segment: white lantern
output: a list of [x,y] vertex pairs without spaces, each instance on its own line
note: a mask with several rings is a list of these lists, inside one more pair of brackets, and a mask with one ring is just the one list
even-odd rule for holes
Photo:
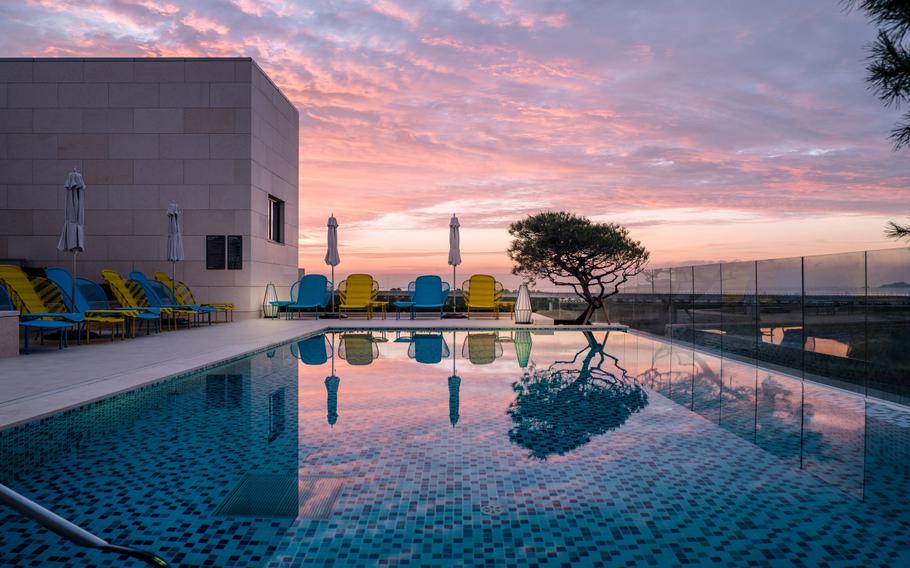
[[262,307],[263,318],[276,318],[278,313],[278,307],[271,302],[277,302],[278,300],[276,288],[272,282],[269,282],[266,287]]
[[523,283],[520,286],[515,307],[515,322],[521,324],[528,324],[532,323],[532,311],[529,291],[527,284]]

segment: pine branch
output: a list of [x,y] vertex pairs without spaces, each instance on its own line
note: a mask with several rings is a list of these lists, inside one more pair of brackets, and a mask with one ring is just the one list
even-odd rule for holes
[[910,225],[900,225],[893,221],[890,221],[887,226],[885,232],[887,237],[895,239],[910,237]]

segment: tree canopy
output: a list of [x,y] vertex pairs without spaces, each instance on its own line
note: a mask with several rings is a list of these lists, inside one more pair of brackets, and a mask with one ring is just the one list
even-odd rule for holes
[[532,281],[547,280],[557,286],[573,288],[574,292],[588,303],[588,308],[580,319],[587,323],[595,310],[603,307],[603,299],[618,292],[618,287],[631,277],[641,272],[648,260],[649,253],[641,243],[631,238],[626,228],[614,223],[598,223],[568,212],[541,212],[511,224],[509,232],[513,239],[508,254],[515,264],[511,272]]
[[[851,7],[856,6],[863,10],[872,22],[878,26],[878,34],[874,43],[870,46],[867,70],[867,80],[875,93],[885,105],[899,107],[910,100],[910,51],[908,47],[907,36],[910,31],[910,4],[905,0],[847,0],[846,4]],[[910,112],[906,112],[890,134],[896,150],[910,143]]]

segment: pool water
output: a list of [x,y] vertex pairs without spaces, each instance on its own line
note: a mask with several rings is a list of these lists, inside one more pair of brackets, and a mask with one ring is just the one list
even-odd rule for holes
[[[110,541],[155,551],[176,566],[423,565],[747,565],[910,566],[910,411],[639,335],[619,332],[403,332],[364,333],[328,333],[0,433],[0,481]],[[0,508],[0,564],[12,566],[140,566],[138,562],[76,547]]]

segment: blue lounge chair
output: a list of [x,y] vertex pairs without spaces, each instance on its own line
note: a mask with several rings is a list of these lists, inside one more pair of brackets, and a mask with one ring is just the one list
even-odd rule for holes
[[441,333],[414,333],[411,339],[408,351],[409,357],[415,359],[417,362],[427,364],[438,364],[442,359],[450,357],[450,350]]
[[332,347],[324,334],[319,336],[311,337],[291,345],[290,348],[293,356],[307,365],[321,365],[325,364],[332,353]]
[[[131,308],[118,308],[111,306],[106,293],[100,285],[90,280],[83,278],[76,277],[75,298],[71,298],[72,290],[72,277],[69,271],[63,268],[52,267],[45,269],[46,278],[56,284],[61,291],[67,307],[70,311],[85,313],[91,312],[96,313],[119,314],[127,318],[134,323],[146,323],[147,334],[149,334],[152,323],[156,324],[156,332],[160,330],[160,311],[156,313],[146,310]],[[135,329],[131,332],[135,335]]]
[[209,326],[212,322],[212,314],[220,310],[215,308],[193,305],[184,305],[177,301],[173,295],[171,290],[158,281],[148,279],[141,271],[134,271],[129,273],[129,278],[133,281],[143,290],[150,305],[154,307],[176,310],[184,315],[193,315],[194,323],[199,324],[199,315],[207,314]]
[[428,309],[439,310],[441,318],[443,313],[443,309],[450,291],[450,285],[442,280],[439,276],[433,275],[421,275],[409,284],[408,288],[410,300],[411,317],[413,320],[416,316],[416,311],[422,309]]
[[326,276],[315,274],[304,276],[292,286],[290,294],[291,303],[277,302],[272,302],[273,305],[284,305],[286,317],[290,319],[295,311],[302,310],[314,310],[316,319],[319,319],[319,310],[326,308],[331,300],[332,288]]

